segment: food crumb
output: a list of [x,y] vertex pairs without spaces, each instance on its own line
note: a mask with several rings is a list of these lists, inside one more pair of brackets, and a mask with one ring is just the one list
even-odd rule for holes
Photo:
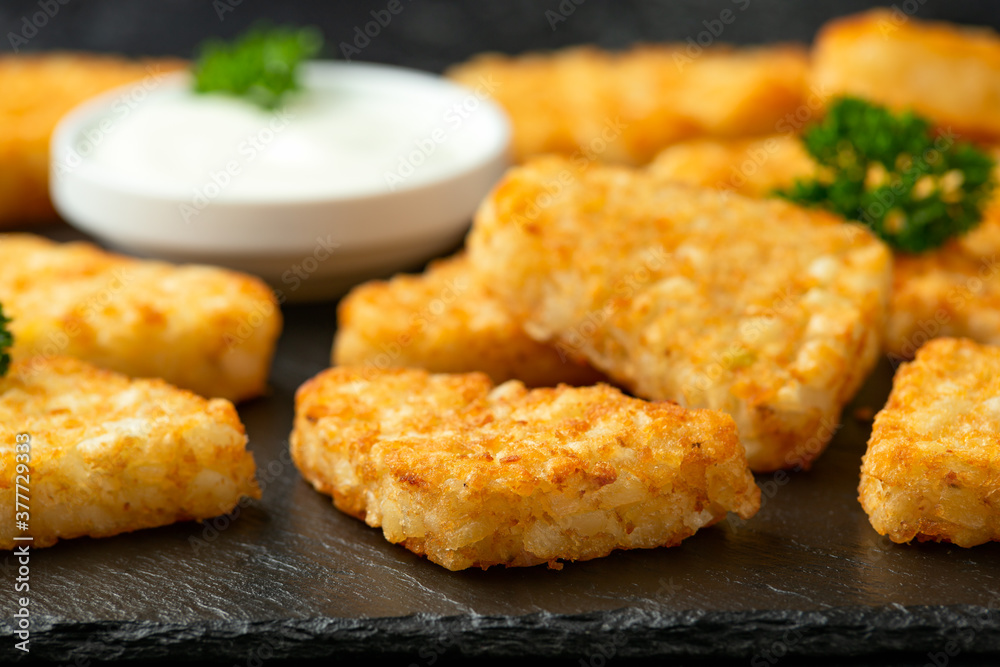
[[858,421],[865,422],[873,422],[876,410],[870,406],[862,406],[855,409],[853,413],[854,418]]

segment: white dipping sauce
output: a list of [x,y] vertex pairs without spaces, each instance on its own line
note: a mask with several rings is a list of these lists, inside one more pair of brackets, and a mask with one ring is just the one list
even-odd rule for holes
[[477,131],[477,108],[486,93],[460,90],[438,81],[412,86],[353,75],[332,83],[327,79],[314,87],[306,77],[303,90],[290,95],[283,108],[268,111],[241,99],[218,94],[196,94],[186,85],[163,86],[135,105],[115,105],[91,134],[84,132],[76,148],[90,168],[118,172],[130,186],[189,199],[260,202],[379,194],[459,173],[493,139]]

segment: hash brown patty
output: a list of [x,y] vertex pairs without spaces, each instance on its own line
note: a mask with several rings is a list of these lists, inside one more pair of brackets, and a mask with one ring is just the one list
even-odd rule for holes
[[805,102],[807,60],[804,48],[786,45],[739,49],[721,45],[705,49],[687,44],[642,45],[616,54],[593,47],[575,47],[549,53],[531,53],[515,57],[498,54],[482,54],[449,70],[446,75],[483,95],[489,95],[505,109],[512,120],[514,157],[519,162],[542,153],[558,153],[587,162],[596,160],[629,164],[646,164],[662,147],[687,138],[707,136],[737,137],[772,133]]
[[515,378],[529,386],[586,385],[599,381],[603,376],[589,366],[554,347],[537,342],[528,336],[507,310],[476,278],[465,254],[432,263],[422,275],[397,275],[388,281],[371,281],[355,288],[338,304],[338,325],[332,356],[332,364],[364,367],[372,372],[391,367],[421,368],[438,373],[484,372],[497,384]]
[[320,492],[332,495],[336,508],[383,530],[386,538],[451,570],[497,565],[522,566],[601,557],[618,548],[648,548],[673,545],[732,511],[747,519],[759,509],[759,495],[731,418],[719,411],[687,410],[669,402],[649,403],[626,396],[606,385],[528,390],[516,380],[495,387],[485,374],[432,374],[416,369],[389,369],[372,375],[361,368],[336,367],[320,373],[297,391],[295,425],[290,440],[293,459],[305,478]]
[[159,85],[161,77],[186,65],[184,61],[169,59],[132,60],[113,56],[64,52],[0,56],[0,151],[0,228],[48,222],[57,218],[49,196],[50,157],[49,152],[51,134],[62,116],[91,97],[130,83],[136,83],[135,93],[125,91],[115,112],[126,113],[153,88]]
[[859,499],[875,530],[900,544],[914,539],[950,542],[965,548],[1000,538],[1000,348],[982,345],[964,339],[940,338],[926,344],[917,352],[915,360],[901,366],[896,373],[890,397],[884,408],[877,414],[861,470]]
[[[884,347],[893,360],[911,359],[922,343],[938,336],[966,337],[986,344],[1000,344],[1000,192],[999,188],[985,207],[981,224],[967,234],[939,248],[918,255],[896,252],[893,263],[893,279]],[[657,177],[714,188],[722,191],[756,197],[768,197],[775,188],[789,187],[798,178],[807,178],[816,171],[815,163],[804,149],[800,137],[786,135],[739,141],[705,140],[680,143],[663,151],[649,167]],[[996,158],[1000,158],[1000,148],[992,145],[989,149]],[[1000,167],[998,163],[994,177],[1000,183]]]
[[927,117],[939,127],[967,139],[1000,141],[1000,116],[995,112],[1000,105],[1000,36],[992,28],[960,26],[945,22],[923,21],[894,8],[873,10],[830,21],[818,33],[812,52],[809,76],[811,85],[826,96],[851,95],[864,98],[889,107],[896,111],[912,110]]
[[477,272],[536,340],[560,344],[581,354],[595,367],[642,398],[675,400],[683,406],[721,409],[734,416],[753,471],[809,466],[835,432],[841,410],[871,369],[881,346],[891,273],[890,251],[864,228],[819,211],[806,210],[781,201],[751,199],[664,180],[646,171],[595,165],[580,171],[568,160],[550,156],[510,171],[478,210],[469,240],[470,256]]
[[[60,244],[30,234],[0,234],[0,297],[15,337],[13,358],[72,356],[135,377],[157,377],[201,395],[239,401],[263,394],[282,320],[275,296],[265,284],[255,277],[214,267],[195,265],[178,266],[159,261],[141,260],[111,253],[85,242]],[[20,373],[32,373],[33,363],[20,366]]]
[[[33,547],[50,546],[59,540],[83,536],[101,537],[188,520],[203,520],[232,511],[242,496],[259,498],[253,457],[246,449],[246,433],[232,404],[222,399],[207,400],[158,380],[134,380],[72,358],[56,357],[38,360],[30,373],[21,372],[27,361],[14,362],[8,375],[0,379],[0,511],[8,519],[0,523],[0,549],[14,549],[16,535],[31,535]],[[30,471],[21,484],[28,488],[29,531],[15,531],[17,464],[26,463]],[[20,433],[30,435],[31,443],[27,458],[17,444]]]

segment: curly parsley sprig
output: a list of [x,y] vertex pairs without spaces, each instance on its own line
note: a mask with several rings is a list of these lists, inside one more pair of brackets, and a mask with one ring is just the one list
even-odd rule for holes
[[194,91],[203,93],[215,92],[244,97],[267,109],[276,107],[287,93],[299,89],[297,70],[301,62],[318,54],[323,42],[322,36],[316,28],[269,27],[260,25],[231,43],[213,39],[202,46],[194,70]]
[[13,336],[7,326],[11,320],[4,315],[2,304],[0,304],[0,377],[3,377],[9,369],[10,361],[9,349],[13,346]]
[[929,121],[911,112],[897,114],[861,99],[843,97],[834,101],[823,120],[806,131],[803,138],[806,149],[819,165],[817,178],[796,181],[792,187],[776,191],[778,195],[802,205],[824,208],[848,218],[863,222],[877,235],[896,249],[916,253],[939,247],[951,238],[968,232],[978,224],[993,188],[994,159],[968,142],[958,142],[952,134],[933,134]]

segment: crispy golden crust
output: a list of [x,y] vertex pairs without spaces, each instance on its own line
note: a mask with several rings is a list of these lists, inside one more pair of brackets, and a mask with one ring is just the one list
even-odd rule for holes
[[785,45],[748,49],[714,47],[697,54],[686,44],[637,47],[621,53],[606,52],[589,46],[513,57],[486,53],[447,72],[457,82],[490,94],[508,111],[514,126],[513,148],[517,161],[548,152],[577,156],[585,161],[597,158],[603,161],[645,164],[663,147],[686,138],[701,136],[740,136],[773,133],[780,121],[802,104],[807,68],[805,53],[801,47]]
[[893,290],[885,344],[887,352],[896,359],[911,359],[924,342],[939,336],[964,337],[983,343],[1000,345],[1000,260],[997,255],[979,257],[971,255],[956,241],[937,251],[919,256],[897,254],[894,263]]
[[332,359],[334,365],[351,365],[363,367],[371,372],[390,367],[414,367],[440,373],[484,372],[497,384],[515,378],[529,386],[586,385],[598,382],[604,376],[553,347],[536,342],[524,333],[520,325],[473,275],[465,254],[433,263],[423,275],[398,275],[390,281],[373,281],[356,287],[338,305],[338,329],[334,344]]
[[0,228],[52,220],[57,216],[48,197],[49,161],[49,139],[59,119],[74,107],[91,97],[122,85],[146,79],[148,85],[154,85],[158,76],[185,66],[183,61],[166,59],[148,60],[128,60],[116,57],[68,53],[54,53],[43,55],[0,55],[0,116],[0,193]]
[[681,142],[660,152],[649,166],[649,171],[657,177],[759,198],[768,197],[776,188],[790,186],[797,178],[807,178],[815,173],[815,163],[806,151],[797,135],[772,135],[767,137],[737,140],[704,139]]
[[[254,478],[254,459],[246,449],[245,431],[232,404],[222,399],[207,400],[157,380],[134,380],[66,357],[15,362],[9,375],[0,380],[0,512],[9,519],[0,523],[0,548],[13,549],[15,535],[32,535],[31,547],[51,546],[58,540],[82,536],[103,537],[184,520],[211,518],[232,510],[242,496],[261,497]],[[29,532],[15,531],[16,436],[23,432],[31,435],[29,479],[19,481],[29,489]]]
[[[663,150],[648,167],[658,177],[760,198],[768,196],[777,188],[789,187],[796,179],[812,177],[817,167],[797,135],[786,134],[753,139],[735,140],[694,140],[682,142]],[[986,258],[1000,254],[1000,187],[986,206],[979,226],[958,240],[958,244],[968,256]],[[997,162],[993,178],[1000,184],[1000,145],[981,145]]]
[[861,470],[859,499],[873,526],[880,534],[889,536],[894,542],[907,542],[913,539],[943,541],[969,547],[1000,538],[1000,349],[960,339],[941,338],[928,343],[917,352],[916,360],[898,369],[887,405],[877,414]]
[[986,139],[1000,139],[1000,116],[995,112],[1000,106],[1000,36],[990,28],[958,26],[948,23],[922,21],[896,10],[878,9],[830,22],[818,34],[813,51],[810,77],[813,85],[827,95],[848,94],[864,97],[898,110],[913,109],[961,135]]
[[243,274],[207,266],[176,266],[162,262],[138,260],[110,253],[86,243],[59,244],[27,234],[0,234],[0,301],[13,324],[15,358],[62,355],[71,356],[136,377],[157,377],[205,396],[225,398],[236,401],[260,395],[264,391],[276,340],[281,330],[281,316],[273,294],[260,280]]
[[[893,264],[893,281],[885,339],[885,350],[896,359],[909,359],[924,342],[938,336],[966,337],[983,343],[1000,345],[1000,198],[999,192],[984,210],[982,223],[970,233],[938,250],[918,256],[896,253]],[[708,140],[685,142],[664,150],[648,168],[659,177],[759,197],[767,196],[774,188],[790,186],[796,178],[809,177],[816,167],[796,136],[775,136],[757,140],[731,141]],[[989,150],[1000,159],[1000,147],[990,146]],[[999,165],[995,177],[1000,182]]]
[[726,410],[736,418],[752,469],[759,471],[810,464],[835,430],[840,410],[872,367],[881,341],[891,266],[889,251],[864,229],[819,212],[805,210],[780,201],[762,201],[664,181],[643,171],[594,166],[580,173],[566,160],[546,157],[509,172],[478,211],[469,242],[471,263],[536,340],[557,340],[642,397],[677,400],[683,405]]
[[686,410],[672,403],[650,403],[627,397],[607,385],[526,390],[517,380],[494,387],[484,374],[431,375],[422,370],[389,369],[372,375],[363,368],[328,369],[303,385],[297,393],[295,426],[291,438],[291,453],[302,474],[320,491],[332,495],[337,508],[382,529],[387,538],[451,570],[495,565],[522,566],[601,557],[618,548],[646,548],[675,545],[702,527],[720,521],[730,510],[747,519],[759,509],[759,490],[748,470],[733,420],[719,411]]
[[993,173],[993,178],[996,185],[993,193],[983,212],[982,221],[977,227],[959,239],[958,243],[966,254],[974,257],[989,258],[1000,254],[1000,144],[980,146],[990,152],[996,164]]

